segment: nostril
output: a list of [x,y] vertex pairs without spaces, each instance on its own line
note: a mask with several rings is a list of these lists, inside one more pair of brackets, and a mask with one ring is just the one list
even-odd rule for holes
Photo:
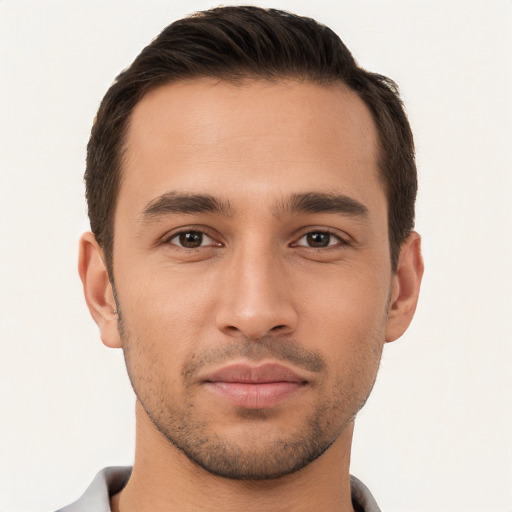
[[272,331],[276,331],[284,329],[287,326],[283,325],[276,325],[278,326],[274,326],[271,330]]

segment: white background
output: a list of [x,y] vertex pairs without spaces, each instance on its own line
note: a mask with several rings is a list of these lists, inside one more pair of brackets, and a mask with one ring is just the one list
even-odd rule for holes
[[[418,202],[417,229],[423,234],[426,269],[423,291],[415,321],[403,339],[386,347],[377,385],[356,426],[352,470],[370,487],[385,512],[512,512],[512,2],[508,0],[383,1],[370,0],[313,1],[277,0],[259,5],[285,8],[329,24],[345,41],[362,66],[394,78],[401,87],[416,138],[421,191]],[[104,348],[86,308],[76,270],[78,237],[87,227],[82,181],[87,133],[100,100],[113,78],[169,22],[188,13],[215,5],[208,1],[145,1],[0,0],[0,512],[50,511],[77,499],[101,466],[131,463],[134,437],[133,397],[123,366],[122,353]]]

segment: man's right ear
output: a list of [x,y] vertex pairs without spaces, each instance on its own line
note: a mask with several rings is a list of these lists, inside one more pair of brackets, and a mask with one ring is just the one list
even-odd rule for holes
[[118,319],[112,286],[109,279],[103,250],[97,242],[93,233],[87,232],[80,237],[78,270],[83,286],[86,303],[94,320],[97,324],[100,330],[101,339],[106,346],[113,348],[121,348],[122,342],[117,324]]

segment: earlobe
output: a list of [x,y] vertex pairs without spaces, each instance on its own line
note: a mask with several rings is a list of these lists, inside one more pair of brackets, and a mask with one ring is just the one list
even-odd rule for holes
[[397,270],[393,277],[393,281],[388,316],[388,321],[386,331],[386,342],[396,341],[406,330],[410,324],[414,315],[416,309],[424,267],[421,251],[421,239],[418,233],[412,232],[404,243],[401,248]]
[[99,327],[102,340],[105,345],[112,348],[120,348],[122,344],[117,323],[117,314],[113,291],[109,278],[102,250],[91,231],[83,234],[80,240],[78,270],[83,286],[85,299],[92,317]]

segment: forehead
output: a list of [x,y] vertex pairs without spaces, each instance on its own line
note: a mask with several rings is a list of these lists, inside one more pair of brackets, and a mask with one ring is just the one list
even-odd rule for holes
[[347,187],[361,199],[376,193],[383,194],[377,170],[378,146],[374,121],[364,102],[351,90],[339,83],[326,86],[307,82],[250,80],[234,83],[209,79],[197,79],[160,86],[146,94],[133,110],[127,132],[120,199],[129,192],[131,200],[150,201],[163,193],[175,190],[238,197],[262,195],[266,197],[270,190],[283,194],[315,191],[347,193]]

